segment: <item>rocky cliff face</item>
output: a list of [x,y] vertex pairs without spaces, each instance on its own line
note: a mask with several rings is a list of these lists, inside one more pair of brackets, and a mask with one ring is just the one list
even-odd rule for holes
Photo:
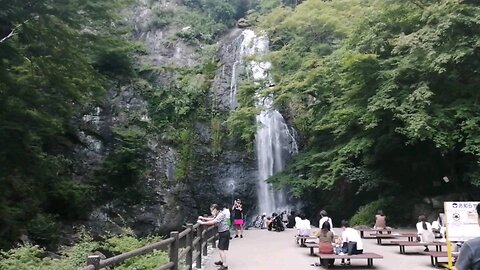
[[[201,165],[186,181],[179,181],[175,179],[179,154],[177,149],[163,139],[164,134],[148,133],[146,142],[148,149],[146,164],[148,169],[141,182],[149,192],[146,199],[140,202],[126,205],[121,199],[115,199],[97,207],[89,216],[88,226],[97,233],[121,231],[121,227],[131,227],[137,234],[161,233],[177,227],[187,221],[193,221],[197,215],[206,211],[210,203],[228,203],[235,197],[241,197],[247,204],[255,199],[255,182],[256,177],[255,162],[244,153],[235,149],[227,138],[223,140],[222,150],[216,157],[212,156],[210,147],[212,139],[210,123],[203,121],[199,121],[194,124],[195,139],[195,151]],[[116,138],[113,130],[118,127],[126,128],[142,125],[149,125],[151,121],[148,111],[148,100],[130,84],[116,89],[111,89],[102,103],[86,109],[72,124],[78,128],[74,131],[78,143],[73,152],[75,178],[81,181],[92,181],[103,160],[112,152]],[[183,27],[173,24],[160,27],[155,26],[156,15],[155,10],[169,9],[174,10],[181,6],[181,1],[142,1],[137,2],[134,8],[126,12],[126,21],[134,28],[133,38],[145,45],[147,53],[141,56],[140,62],[160,70],[165,66],[187,67],[198,64],[202,52],[201,48],[196,48],[175,36]],[[219,54],[219,65],[209,98],[204,105],[211,107],[214,100],[220,101],[214,109],[221,114],[227,114],[231,108],[229,104],[233,66],[237,60],[235,51],[239,49],[238,36],[241,31],[233,30],[222,39]],[[154,82],[160,86],[169,84],[173,78],[171,72],[156,72]]]

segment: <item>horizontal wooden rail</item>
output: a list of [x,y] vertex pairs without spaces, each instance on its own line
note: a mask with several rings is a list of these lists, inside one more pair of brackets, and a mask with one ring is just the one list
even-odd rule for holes
[[[198,224],[187,224],[187,228],[180,233],[175,231],[171,232],[169,238],[160,241],[113,257],[103,260],[97,255],[92,255],[87,258],[87,265],[82,270],[96,270],[123,263],[125,260],[146,254],[156,250],[164,249],[168,248],[169,263],[158,267],[154,270],[191,270],[194,262],[197,269],[201,268],[202,255],[207,256],[207,246],[209,241],[215,249],[218,232],[215,226],[205,227]],[[185,237],[185,246],[179,253],[180,247],[180,243]],[[179,263],[181,260],[185,260],[185,267],[180,269]]]
[[172,268],[175,264],[174,262],[170,262],[160,267],[155,269],[156,270],[168,270]]

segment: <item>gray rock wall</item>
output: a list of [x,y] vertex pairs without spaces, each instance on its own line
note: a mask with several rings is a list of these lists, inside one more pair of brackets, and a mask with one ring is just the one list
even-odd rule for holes
[[[164,233],[188,221],[195,221],[198,214],[206,213],[211,203],[229,204],[235,196],[243,199],[247,208],[254,208],[256,170],[255,161],[247,155],[236,149],[233,142],[229,140],[227,135],[223,134],[222,152],[213,158],[210,147],[212,139],[209,122],[198,122],[194,124],[196,134],[195,153],[201,164],[187,180],[180,182],[175,179],[177,165],[179,158],[178,149],[162,140],[163,134],[148,134],[146,143],[149,149],[146,162],[149,171],[141,181],[149,192],[146,199],[140,202],[126,205],[121,199],[115,199],[98,206],[90,215],[87,224],[94,233],[102,234],[107,231],[112,232],[121,232],[124,227],[131,227],[136,234]],[[75,139],[77,143],[72,153],[74,176],[79,181],[91,181],[102,162],[111,152],[115,138],[112,130],[117,127],[127,128],[139,125],[149,125],[151,121],[148,112],[148,100],[129,84],[116,89],[110,89],[104,101],[85,109],[73,122]],[[131,24],[134,30],[133,37],[145,45],[147,53],[141,56],[140,62],[160,69],[165,66],[191,66],[198,63],[201,51],[190,46],[174,36],[182,28],[174,25],[158,28],[154,27],[155,9],[163,8],[174,9],[178,7],[180,1],[138,1],[137,5],[131,10],[125,12],[126,21]],[[232,65],[234,61],[236,46],[233,42],[241,31],[233,30],[224,37],[218,57],[220,62],[209,99],[205,105],[211,107],[212,100],[221,100],[215,110],[224,115],[230,111],[228,103]],[[158,85],[168,84],[172,80],[171,73],[159,71],[155,80]]]

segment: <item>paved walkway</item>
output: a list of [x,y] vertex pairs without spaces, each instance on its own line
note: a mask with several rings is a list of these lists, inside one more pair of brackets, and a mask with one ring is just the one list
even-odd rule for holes
[[[238,238],[231,240],[230,247],[228,254],[228,262],[229,270],[323,270],[323,268],[318,266],[313,265],[319,262],[318,258],[309,256],[309,248],[302,248],[295,244],[294,240],[295,230],[289,229],[284,232],[272,232],[265,230],[246,230],[243,238]],[[373,252],[383,255],[385,259],[374,260],[374,269],[389,270],[434,270],[430,263],[430,257],[418,254],[400,255],[398,246],[377,245],[375,239],[364,239],[364,251]],[[352,266],[348,267],[340,267],[337,259],[334,269],[366,269],[366,260],[352,260]],[[218,260],[218,254],[216,249],[206,264],[205,270],[217,270],[213,263]],[[408,247],[407,252],[423,251],[423,247]],[[337,228],[335,232],[341,232]]]

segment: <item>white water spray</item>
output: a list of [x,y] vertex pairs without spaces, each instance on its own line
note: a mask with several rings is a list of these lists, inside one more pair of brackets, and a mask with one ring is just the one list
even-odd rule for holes
[[[270,96],[262,97],[261,93],[257,92],[257,106],[262,110],[256,117],[258,127],[255,138],[255,143],[258,166],[258,180],[257,187],[258,205],[260,213],[265,212],[269,214],[277,210],[287,208],[286,201],[283,191],[274,191],[269,183],[265,182],[268,178],[284,169],[285,163],[292,155],[297,153],[298,149],[296,141],[283,117],[273,106],[273,98]],[[269,38],[264,34],[257,36],[254,31],[246,29],[239,38],[243,38],[240,49],[240,55],[233,65],[230,97],[232,109],[237,106],[236,96],[237,88],[238,69],[239,65],[244,64],[245,57],[258,56],[264,55],[268,52],[269,44]],[[267,87],[272,84],[269,75],[269,71],[271,67],[271,63],[266,61],[252,61],[245,64],[255,83]],[[259,91],[265,90],[260,87]]]

